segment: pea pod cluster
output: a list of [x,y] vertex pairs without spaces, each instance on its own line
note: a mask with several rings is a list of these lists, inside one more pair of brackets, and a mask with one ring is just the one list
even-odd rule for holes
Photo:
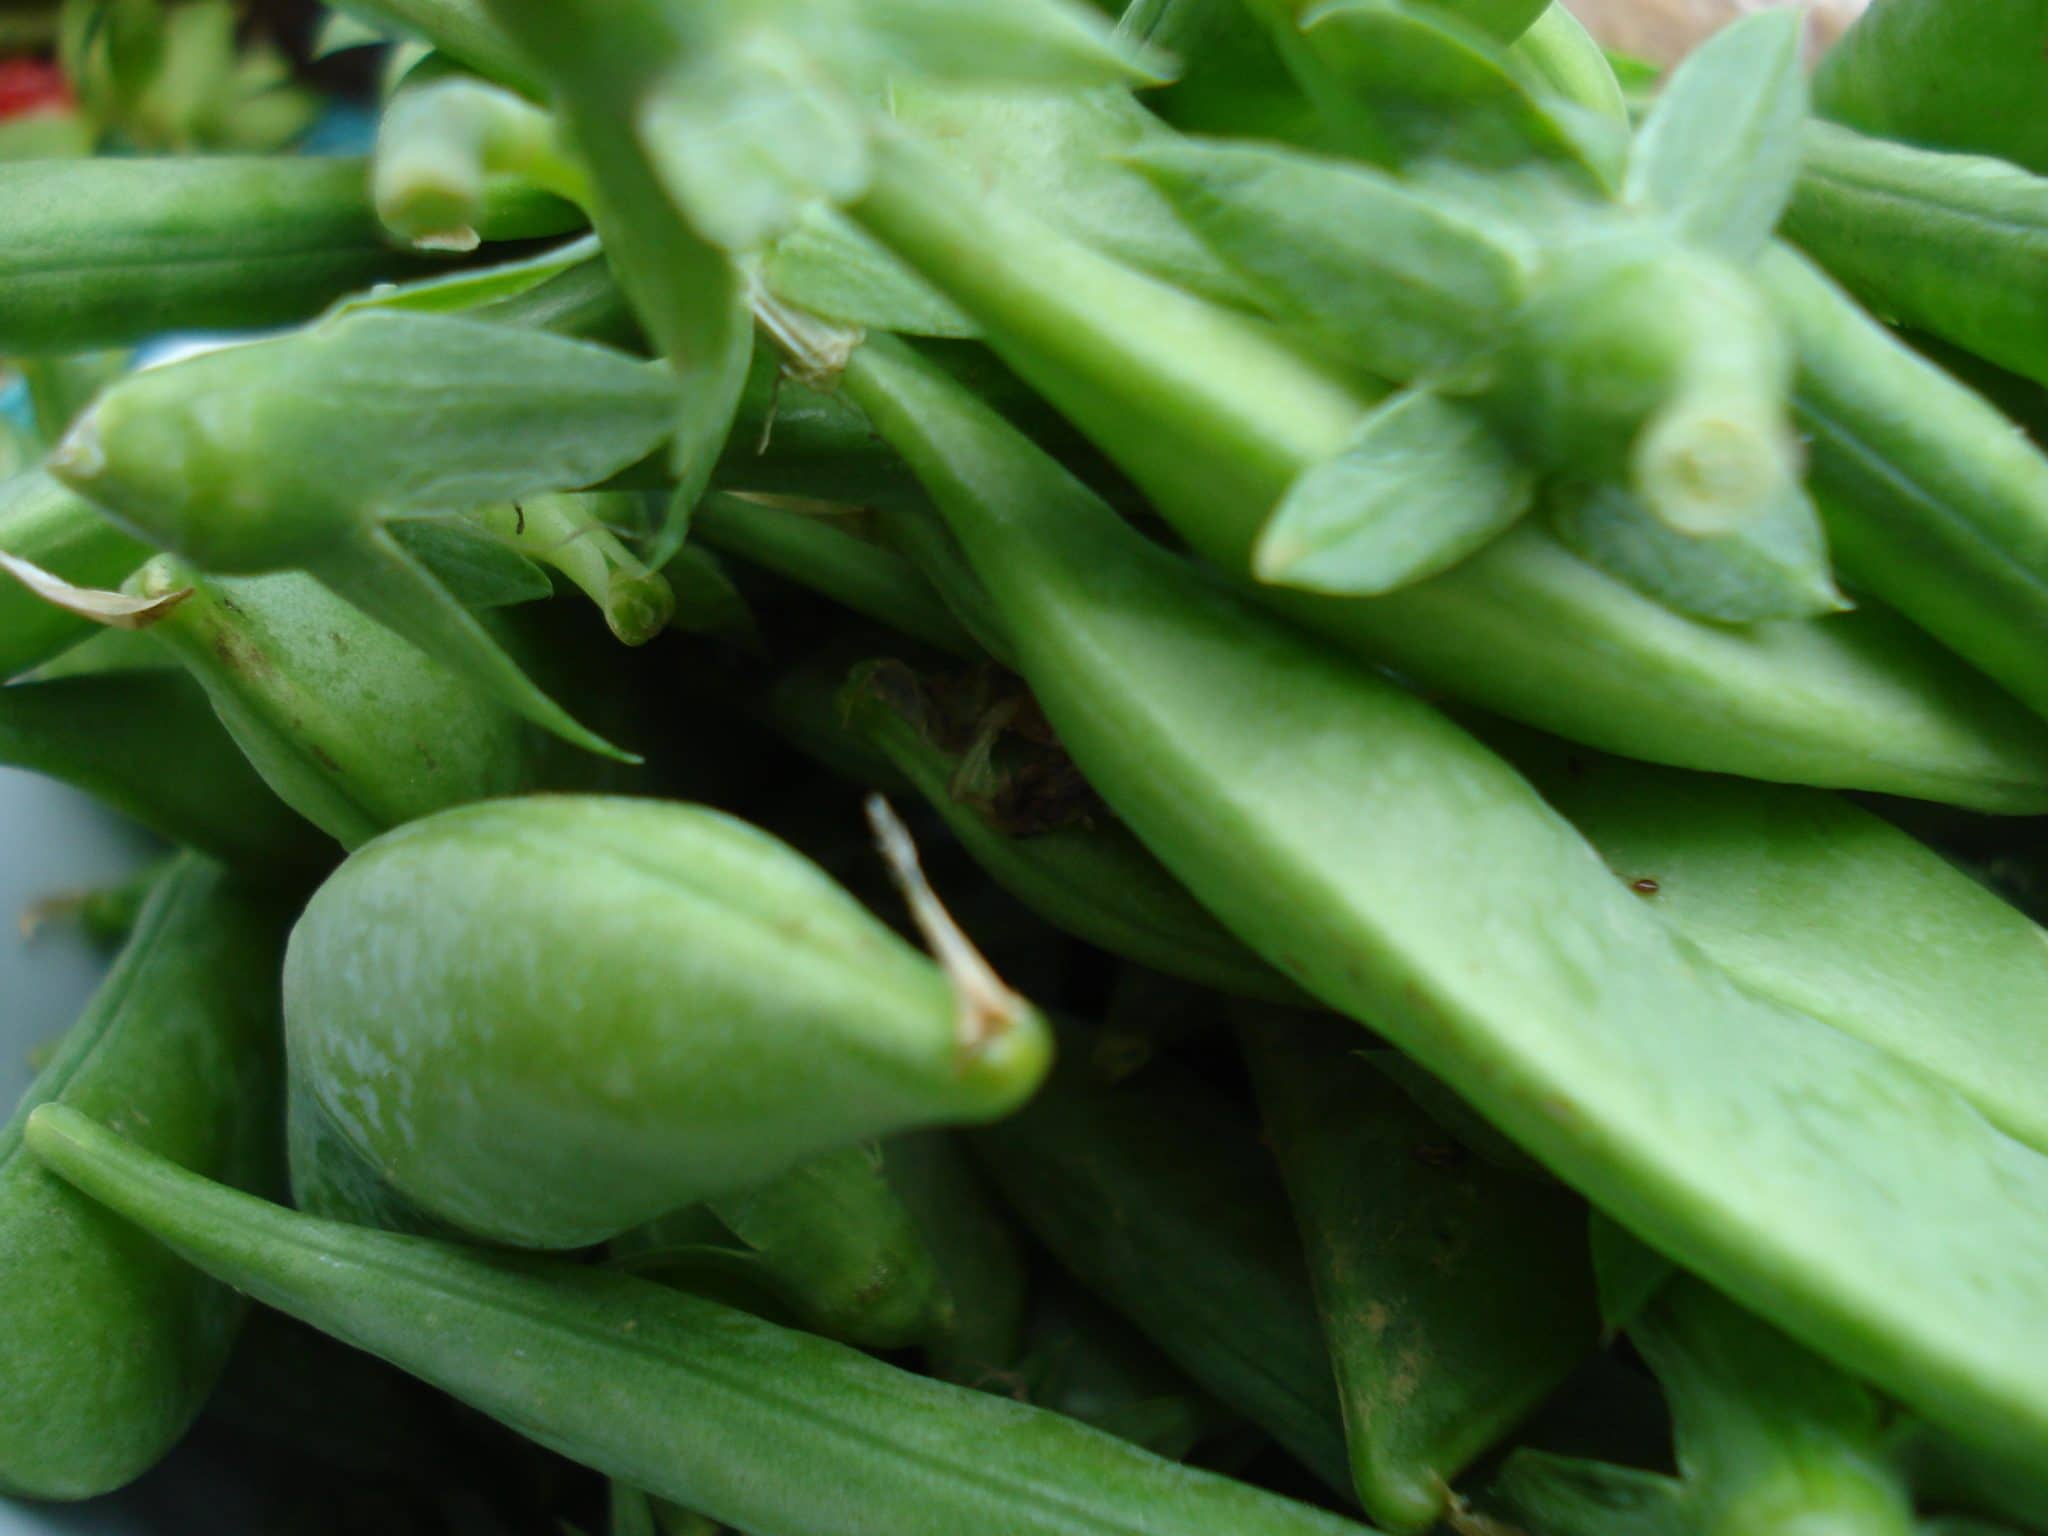
[[2048,1530],[2048,931],[2038,819],[2048,808],[2048,152],[2048,16],[2031,0],[1969,22],[1938,0],[1879,0],[1815,68],[1789,8],[1743,18],[1654,81],[1546,0],[724,0],[336,0],[312,71],[220,0],[10,9],[0,39],[36,108],[0,117],[0,764],[70,784],[172,851],[106,891],[50,891],[23,922],[67,922],[119,951],[81,1018],[0,1023],[39,1073],[0,1131],[0,1503],[97,1500],[227,1437],[290,1471],[229,1464],[265,1518],[433,1536],[1423,1536],[1956,1536]]

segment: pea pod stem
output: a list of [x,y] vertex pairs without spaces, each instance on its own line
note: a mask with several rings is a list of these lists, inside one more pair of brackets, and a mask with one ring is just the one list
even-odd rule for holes
[[904,1373],[824,1340],[791,1332],[706,1301],[601,1270],[365,1231],[299,1216],[184,1173],[75,1113],[52,1107],[34,1118],[30,1145],[47,1164],[227,1283],[401,1367],[609,1476],[763,1536],[800,1536],[828,1528],[852,1536],[958,1536],[962,1531],[999,1530],[1020,1536],[1346,1536],[1359,1526],[1228,1480],[1172,1464],[1058,1416]]

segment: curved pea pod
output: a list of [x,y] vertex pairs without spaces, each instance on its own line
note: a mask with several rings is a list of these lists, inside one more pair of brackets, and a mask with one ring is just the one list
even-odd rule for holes
[[1874,140],[1820,122],[1808,127],[1804,164],[1783,232],[1872,309],[1895,321],[1922,329],[2037,381],[2048,383],[2048,304],[2038,277],[2048,257],[2048,178],[1992,158],[1931,151]]
[[520,791],[549,776],[552,755],[538,735],[508,709],[304,575],[210,579],[165,556],[140,572],[136,585],[143,593],[191,592],[153,630],[205,689],[216,713],[249,761],[280,799],[346,847],[358,846],[387,828],[453,804]]
[[[112,589],[148,557],[149,550],[101,516],[94,507],[41,470],[28,470],[0,484],[0,554],[13,556],[79,587]],[[48,602],[13,575],[0,570],[0,681],[11,679],[47,661],[96,633],[92,619]]]
[[2048,1008],[2048,933],[1909,834],[1845,799],[1822,793],[1604,760],[1545,743],[1504,740],[1503,747],[1544,794],[1596,847],[1619,883],[1748,988],[1816,1016],[1950,1085],[2011,1136],[2048,1154],[2048,1046],[2029,1022]]
[[155,669],[20,683],[0,689],[0,763],[45,774],[72,784],[169,839],[245,869],[313,868],[320,839],[265,786],[214,716],[204,693],[180,671]]
[[1757,268],[1799,353],[1797,407],[1809,444],[1811,486],[1823,513],[1838,563],[1848,578],[1882,597],[2036,710],[2048,713],[2048,688],[2035,661],[2048,635],[2048,457],[1987,402],[1892,337],[1800,256],[1779,246]]
[[[1734,629],[1685,619],[1590,566],[1527,521],[1446,573],[1379,599],[1336,598],[1262,587],[1261,599],[1339,644],[1451,695],[1571,738],[1650,760],[1782,780],[1877,789],[1991,809],[2022,810],[2048,803],[2048,735],[2007,697],[1906,624],[1870,606],[1825,620]],[[986,325],[992,346],[1119,462],[1196,551],[1230,573],[1249,576],[1258,531],[1295,478],[1340,450],[1371,403],[1371,392],[1331,376],[1264,327],[1114,264],[960,181],[942,159],[914,145],[886,143],[875,189],[852,213]]]
[[12,354],[66,353],[125,345],[170,331],[268,328],[304,320],[335,297],[378,280],[419,270],[420,263],[390,247],[368,204],[365,163],[348,159],[195,157],[22,160],[0,165],[0,205],[7,209],[8,239],[0,257],[0,283],[9,299],[0,327],[0,350]]
[[1423,1530],[1442,1518],[1456,1477],[1559,1385],[1598,1344],[1599,1321],[1584,1236],[1585,1206],[1565,1191],[1482,1163],[1445,1138],[1396,1085],[1359,1057],[1357,1031],[1342,1020],[1276,1014],[1247,1015],[1240,1028],[1266,1130],[1288,1188],[1337,1377],[1355,1485],[1369,1517],[1389,1531]]
[[2048,1320],[2038,1282],[2048,1263],[2048,1159],[1997,1130],[1952,1088],[1809,1015],[1755,996],[1666,928],[1522,778],[1418,697],[1350,666],[1128,529],[1078,484],[898,347],[869,340],[850,363],[848,387],[932,488],[1016,641],[1027,678],[1075,761],[1151,850],[1240,938],[1330,1006],[1364,1021],[1438,1077],[1531,1155],[1652,1246],[1956,1434],[2021,1459],[2048,1449]]
[[[2048,36],[2048,5],[2041,0],[2014,0],[1983,11],[1932,0],[1877,0],[1833,47],[1814,78],[1815,104],[1821,115],[1867,133],[1930,147],[1994,155],[2048,175],[2048,129],[2039,110],[2048,75],[2042,44]],[[1957,79],[1971,82],[1967,92],[1954,89]]]
[[1164,1461],[1054,1414],[905,1373],[831,1342],[783,1329],[710,1302],[597,1268],[348,1228],[298,1215],[184,1173],[77,1114],[55,1107],[40,1112],[31,1134],[37,1155],[194,1262],[265,1302],[393,1363],[602,1473],[740,1528],[770,1534],[834,1529],[848,1536],[950,1536],[987,1529],[1023,1536],[1105,1536],[1141,1528],[1151,1536],[1362,1536],[1354,1523],[1250,1487]]
[[[1051,924],[1115,955],[1237,995],[1285,999],[1297,996],[1291,986],[1242,947],[1094,800],[1054,744],[1025,745],[1007,761],[992,757],[1001,732],[978,719],[956,720],[958,694],[943,684],[928,690],[911,669],[899,663],[879,663],[855,669],[837,703],[849,729],[879,751],[939,813],[947,826],[991,877]],[[1015,696],[990,700],[984,717],[991,722],[1023,712],[1026,727],[1036,707]]]
[[391,536],[388,519],[448,512],[591,484],[644,456],[669,431],[673,389],[652,366],[589,343],[452,316],[374,310],[348,314],[289,336],[214,351],[129,376],[100,397],[51,455],[51,471],[138,536],[217,575],[300,569],[546,728],[592,750],[618,755],[537,688],[463,606]]
[[[293,937],[285,982],[294,1063],[323,1107],[395,1186],[431,1213],[485,1236],[532,1246],[584,1246],[692,1202],[758,1184],[810,1157],[896,1129],[1004,1115],[1033,1089],[1050,1050],[1042,1018],[965,959],[957,982],[894,936],[809,862],[769,836],[703,807],[563,796],[471,806],[411,824],[363,849],[317,892]],[[536,950],[533,935],[567,931],[577,942]],[[396,972],[410,979],[401,999],[378,979]]]
[[1131,1321],[1175,1365],[1227,1407],[1254,1422],[1334,1490],[1350,1488],[1336,1386],[1298,1241],[1287,1215],[1286,1196],[1253,1127],[1196,1081],[1163,1064],[1114,1086],[1090,1081],[1082,1066],[1085,1042],[1072,1034],[1063,1039],[1070,1062],[1022,1113],[974,1140],[1010,1206],[1077,1281]]
[[274,988],[282,925],[215,867],[189,855],[154,893],[112,974],[0,1133],[0,1372],[10,1386],[0,1406],[0,1489],[35,1498],[79,1500],[121,1487],[156,1463],[197,1415],[228,1356],[244,1310],[239,1296],[190,1269],[42,1169],[23,1145],[23,1125],[38,1105],[63,1104],[121,1125],[144,1146],[235,1183],[265,1186],[275,1177],[279,1063]]

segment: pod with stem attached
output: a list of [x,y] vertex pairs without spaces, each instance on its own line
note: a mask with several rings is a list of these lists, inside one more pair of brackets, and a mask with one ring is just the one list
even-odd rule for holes
[[300,569],[541,725],[590,750],[620,755],[539,690],[465,608],[392,535],[390,522],[591,484],[643,456],[669,429],[672,389],[651,367],[604,348],[539,333],[433,315],[370,311],[345,316],[284,338],[216,351],[130,376],[100,397],[51,456],[51,471],[129,531],[218,575]]
[[348,1228],[296,1215],[182,1172],[76,1113],[52,1107],[35,1118],[31,1144],[39,1157],[210,1273],[420,1377],[611,1477],[749,1531],[774,1536],[830,1528],[855,1536],[956,1536],[963,1530],[1002,1530],[1018,1536],[1110,1536],[1142,1530],[1150,1536],[1358,1536],[1354,1523],[1244,1485],[1166,1462],[1080,1424],[991,1396],[908,1375],[829,1341],[789,1331],[682,1293],[600,1269]]
[[[1998,1132],[1953,1090],[1808,1015],[1752,996],[1669,932],[1508,766],[1411,694],[1356,670],[1127,529],[1083,488],[901,346],[870,338],[849,363],[846,387],[925,479],[998,608],[1036,695],[1078,765],[1152,851],[1241,939],[1330,1006],[1364,1021],[1444,1081],[1526,1151],[1653,1245],[1958,1435],[2022,1458],[2048,1444],[2041,1316],[2031,1305],[2048,1201],[2048,1158]],[[1492,944],[1485,967],[1470,965],[1474,935],[1532,932],[1543,941]],[[1896,1243],[1900,1221],[1915,1222],[1916,1244]]]
[[217,1178],[262,1188],[276,1176],[274,1145],[280,1070],[272,980],[283,935],[265,900],[237,887],[217,867],[188,854],[154,892],[112,973],[0,1133],[0,1362],[12,1387],[0,1407],[0,1489],[46,1500],[87,1498],[124,1485],[156,1463],[196,1417],[228,1357],[244,1307],[236,1292],[201,1275],[52,1179],[23,1146],[23,1124],[38,1106],[58,1103],[121,1125],[139,1144]]

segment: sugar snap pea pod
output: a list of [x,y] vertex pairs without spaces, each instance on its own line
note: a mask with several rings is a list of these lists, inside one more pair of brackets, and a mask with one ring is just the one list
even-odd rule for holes
[[453,511],[591,484],[642,457],[667,433],[672,387],[652,366],[588,343],[450,316],[371,311],[346,315],[293,335],[208,353],[131,375],[100,398],[51,455],[51,470],[133,533],[214,573],[230,575],[301,569],[545,727],[590,750],[620,756],[536,687],[460,603],[391,538],[386,519]]
[[882,1167],[891,1187],[913,1216],[938,1273],[940,1296],[922,1345],[933,1372],[963,1384],[983,1386],[1015,1362],[1022,1343],[1028,1284],[1021,1241],[954,1135],[940,1130],[895,1136],[881,1145]]
[[1864,137],[1818,121],[1807,128],[1802,172],[1785,223],[1785,234],[1856,294],[1866,306],[1900,323],[1918,327],[2039,382],[2048,382],[2048,301],[2037,278],[2048,255],[2048,175],[2032,174],[1999,159],[1923,150]]
[[2048,448],[2048,387],[1993,365],[1979,355],[1925,333],[1904,329],[1898,333],[1922,356],[1983,397],[2024,430],[2036,445]]
[[175,330],[257,329],[304,320],[342,294],[377,280],[419,271],[422,263],[391,248],[370,210],[362,161],[283,156],[272,158],[208,157],[29,160],[0,164],[0,205],[7,209],[8,238],[0,254],[0,284],[9,296],[0,324],[0,353],[64,353],[119,346]]
[[[149,555],[148,548],[111,525],[89,504],[40,469],[30,469],[0,484],[0,553],[14,556],[76,585],[91,588],[114,588]],[[0,682],[19,676],[92,635],[96,629],[91,619],[45,601],[12,576],[0,572]]]
[[[1870,788],[2009,811],[2043,804],[2048,741],[2009,700],[1894,617],[1877,610],[1737,631],[1682,618],[1575,557],[1527,522],[1444,575],[1377,600],[1337,599],[1265,588],[1262,598],[1330,638],[1456,697],[1578,740],[1652,760],[1799,782]],[[884,144],[876,188],[852,212],[986,325],[994,348],[1112,455],[1199,553],[1232,573],[1249,573],[1253,543],[1270,510],[1300,473],[1340,449],[1371,401],[1256,325],[1111,263],[958,180],[940,159],[909,144]]]
[[203,692],[181,671],[154,669],[21,683],[0,689],[0,763],[36,771],[72,784],[171,840],[248,869],[313,868],[320,839],[263,784],[215,718]]
[[[1297,995],[1292,987],[1230,937],[1093,798],[1054,745],[1023,746],[1020,761],[989,763],[985,743],[999,743],[995,731],[967,740],[985,721],[951,719],[947,687],[927,688],[914,671],[896,662],[857,668],[838,703],[849,728],[879,750],[936,810],[970,854],[997,882],[1049,922],[1115,955],[1237,995],[1287,999]],[[1020,708],[1035,715],[1029,700],[994,699],[983,719]]]
[[[2048,129],[2039,110],[2048,75],[2042,44],[2048,36],[2048,5],[2041,0],[2015,0],[1989,9],[1961,8],[1934,0],[1877,0],[1827,54],[1814,80],[1815,104],[1821,115],[1866,133],[1934,148],[1994,155],[2048,175]],[[1970,81],[1967,92],[1953,88],[1958,79]]]
[[525,789],[548,776],[552,756],[518,716],[303,575],[208,579],[165,556],[139,573],[139,591],[192,591],[154,631],[206,690],[216,712],[255,769],[280,799],[346,847],[354,847],[390,827],[452,804]]
[[173,1259],[43,1170],[23,1145],[23,1123],[38,1105],[61,1103],[120,1124],[143,1145],[235,1183],[266,1185],[276,1176],[275,1123],[280,1069],[273,988],[282,932],[266,901],[236,888],[216,866],[187,855],[151,898],[116,967],[0,1133],[0,1368],[10,1388],[0,1405],[0,1490],[35,1498],[80,1500],[123,1486],[157,1462],[195,1418],[227,1358],[243,1313],[240,1298]]
[[1851,580],[1873,591],[2038,711],[2048,712],[2048,690],[2034,661],[2048,631],[2048,458],[1993,407],[1891,336],[1803,258],[1781,246],[1769,252],[1757,269],[1799,354],[1798,415],[1809,441],[1810,477],[1840,567]]
[[717,550],[761,565],[832,597],[846,606],[954,655],[974,656],[979,648],[930,588],[898,553],[835,524],[847,518],[803,511],[733,494],[713,492],[692,513],[692,531]]
[[1959,1436],[2022,1458],[2048,1448],[2048,1313],[2038,1303],[2048,1252],[2048,1158],[2000,1133],[1950,1087],[1811,1016],[1754,996],[1670,932],[1522,778],[1418,698],[1353,668],[1125,528],[1071,479],[896,345],[869,340],[848,365],[854,396],[926,480],[1004,617],[1034,691],[1078,766],[1153,852],[1240,938],[1331,1006],[1372,1024],[1545,1165],[1647,1242]]
[[[471,806],[405,826],[353,857],[317,894],[295,933],[285,979],[294,1063],[329,1115],[399,1190],[434,1214],[484,1236],[535,1246],[584,1246],[687,1204],[754,1185],[812,1156],[896,1129],[1003,1115],[1033,1089],[1050,1046],[1042,1018],[982,968],[977,955],[948,954],[955,978],[893,936],[815,866],[769,836],[703,807],[589,797],[550,797]],[[573,947],[535,951],[531,935],[568,928],[582,936]],[[402,1000],[373,978],[389,965],[411,978]]]
[[1354,1523],[1214,1475],[1173,1465],[1072,1421],[993,1396],[909,1375],[832,1342],[791,1332],[712,1303],[596,1268],[347,1228],[298,1215],[188,1175],[74,1113],[54,1106],[39,1113],[31,1134],[36,1155],[197,1263],[265,1302],[386,1359],[604,1474],[762,1536],[833,1530],[849,1536],[953,1536],[975,1529],[1038,1536],[1359,1536]]
[[1461,1155],[1395,1085],[1356,1055],[1357,1030],[1345,1020],[1273,1013],[1246,1016],[1240,1030],[1266,1130],[1287,1185],[1338,1382],[1355,1486],[1369,1517],[1389,1531],[1426,1529],[1442,1517],[1458,1474],[1561,1383],[1598,1342],[1598,1319],[1583,1235],[1585,1207],[1570,1194]]
[[355,1150],[296,1073],[287,1073],[286,1140],[290,1198],[295,1208],[320,1218],[393,1232],[442,1237],[461,1235],[405,1199]]
[[1287,1216],[1286,1198],[1252,1127],[1199,1083],[1163,1063],[1114,1086],[1088,1080],[1084,1039],[1071,1033],[1062,1039],[1067,1063],[1023,1113],[974,1137],[1001,1190],[1028,1228],[1081,1284],[1134,1323],[1176,1366],[1227,1406],[1254,1422],[1333,1489],[1350,1488],[1336,1388],[1298,1241]]

